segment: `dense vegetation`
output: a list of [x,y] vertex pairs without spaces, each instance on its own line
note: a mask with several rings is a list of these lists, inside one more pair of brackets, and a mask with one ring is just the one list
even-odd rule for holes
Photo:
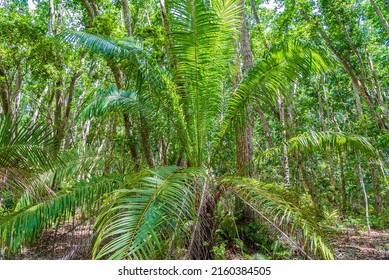
[[232,258],[255,259],[333,259],[338,230],[353,227],[366,231],[370,235],[371,230],[386,231],[389,227],[388,183],[389,127],[389,2],[385,0],[280,0],[268,3],[257,0],[70,0],[28,1],[0,0],[0,252],[2,258],[17,258],[48,232],[54,233],[53,248],[59,228],[70,224],[69,237],[81,225],[93,225],[87,239],[91,259],[221,259]]

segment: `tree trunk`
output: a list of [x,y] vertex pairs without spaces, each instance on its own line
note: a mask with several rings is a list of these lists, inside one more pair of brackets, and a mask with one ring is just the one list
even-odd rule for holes
[[370,0],[374,8],[375,12],[377,15],[381,23],[386,31],[388,36],[389,36],[389,25],[387,21],[384,17],[381,11],[380,10],[379,6],[377,4],[374,0]]
[[[335,197],[338,192],[338,188],[335,176],[334,168],[334,164],[332,156],[331,150],[327,151],[326,152],[330,167],[329,172],[331,184],[334,188],[335,192]],[[322,101],[321,94],[320,90],[318,90],[318,94],[319,114],[319,119],[322,125],[324,131],[329,131],[327,123],[325,120],[324,115],[323,103]],[[327,99],[326,101],[325,89],[323,85],[323,89],[325,97],[325,103],[328,104]],[[329,109],[327,106],[327,115],[329,115]],[[335,202],[337,205],[337,202],[335,198]]]
[[8,94],[7,84],[6,81],[7,79],[5,70],[0,66],[0,77],[2,77],[1,88],[1,92],[2,108],[2,112],[6,115],[11,113],[11,109]]
[[363,116],[363,112],[361,103],[359,93],[358,88],[354,83],[353,81],[352,84],[352,85],[355,98],[356,102],[356,106],[359,119],[360,118]]
[[373,160],[370,160],[369,164],[370,166],[370,170],[372,183],[374,196],[374,208],[378,216],[382,213],[382,206],[381,189],[378,181],[377,178],[375,170],[375,165]]
[[361,165],[362,164],[358,163],[358,174],[360,182],[360,184],[363,190],[365,206],[365,210],[366,220],[368,232],[368,236],[370,239],[371,234],[369,216],[369,212],[368,197],[367,195],[365,186],[362,173]]
[[150,130],[147,119],[143,116],[142,115],[140,116],[141,122],[141,140],[144,153],[146,160],[147,163],[150,168],[154,168],[155,167],[155,163],[152,150],[151,147]]
[[346,184],[344,171],[343,158],[342,153],[339,149],[338,151],[339,163],[340,168],[341,180],[342,201],[342,214],[345,218],[347,214],[347,205],[346,188]]
[[280,92],[278,95],[278,103],[280,114],[280,118],[282,129],[283,151],[283,155],[284,179],[284,187],[286,188],[290,187],[290,178],[289,161],[288,152],[286,143],[287,139],[287,135],[285,119],[285,113],[283,101]]
[[122,8],[123,19],[125,28],[127,32],[127,34],[130,38],[132,36],[131,21],[131,15],[128,3],[128,0],[121,0]]
[[267,141],[268,145],[268,148],[273,148],[274,146],[274,145],[273,141],[271,137],[271,133],[270,128],[268,124],[264,113],[260,106],[260,105],[257,104],[256,108],[258,112],[265,134],[265,137]]
[[48,24],[48,32],[49,36],[54,34],[54,30],[55,18],[55,13],[54,0],[49,0],[49,12],[50,18]]
[[[243,119],[238,122],[235,128],[237,157],[236,160],[238,170],[242,172],[242,174],[247,176],[251,176],[250,165],[252,160],[253,154],[253,137],[254,121],[252,111],[252,107],[248,104],[244,110],[244,115]],[[242,8],[241,17],[241,50],[243,61],[243,72],[247,72],[253,65],[253,57],[250,45],[249,32],[247,28],[246,23],[244,8],[244,0],[241,0],[241,10]]]

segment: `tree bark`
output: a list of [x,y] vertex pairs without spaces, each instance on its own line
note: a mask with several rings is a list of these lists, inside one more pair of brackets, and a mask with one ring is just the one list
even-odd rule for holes
[[285,113],[283,101],[280,93],[278,93],[278,104],[280,113],[280,120],[282,128],[282,135],[283,145],[282,143],[283,149],[282,148],[283,153],[283,157],[284,177],[283,175],[284,183],[284,187],[286,188],[290,187],[290,175],[289,164],[289,160],[286,142],[287,138],[287,133],[285,119]]
[[[248,104],[244,110],[244,115],[243,120],[239,120],[235,128],[236,142],[237,157],[236,161],[238,170],[241,171],[243,175],[250,176],[251,174],[250,168],[249,164],[251,163],[253,155],[253,137],[254,121],[252,111],[252,107]],[[240,4],[242,9],[241,16],[241,50],[243,61],[243,72],[247,72],[253,65],[253,57],[250,45],[249,32],[247,28],[244,9],[244,0],[241,0]]]
[[55,15],[55,11],[54,0],[49,0],[49,10],[50,18],[48,24],[48,32],[49,36],[54,34]]
[[370,160],[369,164],[370,166],[370,170],[372,183],[374,196],[374,208],[378,216],[379,215],[382,213],[382,205],[381,190],[377,177],[375,170],[375,165],[373,160]]
[[9,98],[8,96],[8,92],[6,80],[7,78],[5,70],[0,66],[0,72],[1,92],[2,108],[2,112],[6,115],[11,113],[11,108]]
[[340,168],[341,180],[342,201],[342,214],[345,218],[347,214],[347,205],[346,188],[346,184],[344,171],[343,158],[342,152],[339,149],[338,151],[339,164]]
[[368,196],[367,195],[365,186],[362,173],[361,165],[362,164],[358,163],[358,174],[360,182],[360,184],[362,188],[364,196],[365,208],[366,221],[367,225],[368,232],[368,236],[370,239],[371,233],[370,226],[369,213]]
[[273,148],[274,146],[273,139],[272,141],[270,128],[269,126],[264,113],[259,104],[257,104],[256,108],[258,112],[265,134],[265,137],[267,141],[268,145],[268,148]]
[[388,36],[389,34],[389,25],[387,21],[384,17],[379,7],[375,1],[374,0],[370,0],[374,8],[375,12],[377,15],[380,21],[387,33]]
[[128,3],[128,0],[121,0],[122,8],[123,19],[125,28],[127,32],[127,34],[130,38],[132,36],[131,21],[131,15]]

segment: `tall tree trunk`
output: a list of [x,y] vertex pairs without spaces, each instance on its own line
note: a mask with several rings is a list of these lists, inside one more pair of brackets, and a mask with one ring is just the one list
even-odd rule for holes
[[54,0],[49,0],[49,12],[50,18],[48,24],[48,33],[49,35],[53,35],[54,33],[55,15],[55,11]]
[[374,208],[378,216],[379,215],[382,213],[382,205],[381,190],[377,177],[375,170],[375,165],[373,160],[370,160],[369,164],[370,166],[370,170],[372,183],[374,196]]
[[[236,137],[237,163],[237,167],[242,173],[242,174],[250,176],[251,175],[250,166],[252,160],[253,154],[253,137],[254,121],[252,111],[252,107],[248,104],[244,110],[244,118],[236,125],[235,132]],[[241,0],[241,3],[240,3],[242,11],[241,16],[241,50],[243,61],[243,71],[246,72],[253,66],[253,57],[250,45],[249,31],[248,30],[245,17],[245,9],[244,0]]]
[[146,160],[147,163],[149,167],[153,168],[155,167],[155,163],[152,150],[151,147],[150,130],[147,119],[143,116],[142,115],[140,116],[141,122],[141,140],[144,153]]
[[256,108],[258,112],[265,134],[265,137],[267,141],[268,145],[268,148],[273,148],[274,146],[273,139],[272,141],[270,128],[269,126],[264,113],[260,106],[260,105],[257,104]]
[[3,114],[7,114],[5,115],[12,113],[8,94],[7,83],[6,84],[7,78],[6,73],[4,69],[3,69],[0,64],[0,77],[2,77],[1,86],[1,94],[2,106],[2,110]]
[[363,112],[360,98],[359,93],[358,87],[353,83],[355,82],[352,82],[352,85],[355,98],[356,102],[357,113],[359,118],[361,118],[363,116]]
[[13,113],[14,119],[18,118],[19,112],[20,103],[22,95],[22,73],[21,62],[17,64],[17,70],[16,85],[16,89],[14,98],[13,103],[14,104]]
[[64,136],[64,129],[62,117],[63,97],[62,98],[63,83],[62,78],[58,78],[60,79],[55,83],[54,96],[55,94],[55,106],[54,117],[55,139],[56,143],[54,147],[54,154],[56,154],[59,152],[61,145],[61,141],[63,140]]
[[128,3],[128,0],[121,0],[122,10],[124,25],[127,32],[127,34],[130,38],[132,36],[131,21],[131,15]]
[[[327,150],[329,151],[326,151],[327,158],[329,162],[329,172],[331,184],[334,188],[335,192],[335,204],[337,204],[337,201],[336,196],[338,192],[338,188],[335,175],[334,167],[334,163],[331,150]],[[318,90],[318,94],[319,114],[319,119],[323,128],[324,131],[329,131],[329,129],[326,121],[324,117],[324,113],[323,104],[321,96],[321,92],[322,91]],[[324,84],[324,80],[322,81],[323,85],[323,90],[325,98],[325,103],[328,104],[327,99],[326,101],[326,96]],[[327,106],[327,116],[329,113],[329,109]]]
[[371,233],[370,226],[369,213],[368,196],[367,195],[365,186],[362,173],[361,165],[362,164],[358,163],[358,174],[360,182],[360,184],[362,188],[364,196],[365,208],[366,221],[367,225],[368,232],[368,236],[370,239]]
[[342,201],[342,214],[345,218],[347,214],[347,205],[346,188],[346,184],[344,170],[343,160],[343,156],[341,151],[339,148],[338,152],[339,164],[340,168],[341,180]]
[[378,17],[381,23],[386,31],[388,36],[389,36],[389,25],[387,21],[384,17],[379,7],[375,1],[374,0],[370,0],[374,8],[374,10]]
[[286,188],[290,187],[290,175],[289,164],[289,160],[286,142],[287,138],[287,134],[285,118],[285,113],[283,101],[280,93],[278,93],[278,104],[280,113],[280,118],[282,129],[282,133],[283,147],[282,152],[283,150],[283,157],[284,177],[283,175],[284,181],[284,187]]

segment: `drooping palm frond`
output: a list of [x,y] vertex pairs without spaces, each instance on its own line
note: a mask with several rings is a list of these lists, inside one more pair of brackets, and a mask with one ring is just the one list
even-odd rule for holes
[[243,113],[245,106],[253,95],[258,99],[270,100],[273,105],[276,102],[278,93],[284,94],[291,83],[311,73],[319,73],[324,71],[332,61],[323,55],[321,50],[302,42],[296,41],[294,42],[284,42],[270,49],[263,59],[257,61],[240,83],[233,95],[228,102],[224,119],[220,126],[219,130],[216,134],[214,141],[214,153],[218,151],[220,147],[221,140],[225,135],[233,120],[241,119],[244,115]]
[[[297,152],[303,154],[322,152],[341,149],[343,151],[350,151],[367,155],[371,157],[378,158],[379,156],[377,151],[366,138],[361,136],[342,132],[326,131],[317,132],[311,131],[299,135],[287,140],[286,143],[289,152]],[[264,156],[268,157],[282,153],[282,146],[272,148],[264,152],[260,157]]]
[[[61,221],[64,221],[75,215],[77,210],[83,209],[87,216],[96,210],[101,203],[101,199],[106,195],[122,185],[124,180],[125,176],[112,176],[96,178],[90,181],[80,182],[72,187],[61,190],[58,194],[49,196],[42,201],[34,203],[22,201],[16,212],[0,218],[0,247],[7,253],[14,253],[20,250],[22,246],[29,244],[35,241],[37,237],[46,228],[48,228]],[[28,199],[23,196],[22,199]]]
[[0,187],[20,187],[32,190],[32,183],[39,173],[49,170],[53,170],[55,166],[59,161],[58,156],[52,154],[52,150],[56,144],[51,129],[46,125],[36,124],[29,122],[24,122],[20,119],[14,120],[5,116],[0,116]]
[[96,99],[89,104],[80,114],[80,117],[84,119],[89,119],[93,117],[99,117],[103,116],[108,113],[117,112],[128,112],[135,109],[138,105],[137,100],[137,95],[136,91],[131,90],[127,91],[122,90],[115,87],[111,87],[105,90],[100,90]]
[[[161,252],[162,246],[176,227],[180,227],[187,219],[191,219],[194,213],[194,201],[193,186],[195,177],[202,176],[201,170],[188,168],[180,170],[177,166],[154,169],[148,172],[129,188],[116,191],[106,200],[104,209],[99,216],[96,223],[97,233],[93,252],[94,258],[125,259],[145,259],[156,258]],[[106,244],[102,245],[106,240]]]
[[101,35],[78,31],[66,31],[61,34],[61,38],[70,43],[75,44],[79,46],[87,48],[94,52],[104,56],[110,59],[124,59],[138,64],[142,64],[141,61],[149,56],[149,53],[143,49],[142,45],[131,38],[116,40]]
[[[253,179],[240,177],[231,177],[223,180],[224,185],[245,203],[280,232],[282,236],[287,238],[289,242],[302,252],[306,257],[311,258],[316,256],[322,259],[334,259],[333,253],[324,240],[320,227],[315,218],[314,212],[309,209],[302,208],[289,201],[281,188],[276,188],[274,185],[261,183]],[[298,232],[301,232],[302,238],[301,242],[297,242]]]

